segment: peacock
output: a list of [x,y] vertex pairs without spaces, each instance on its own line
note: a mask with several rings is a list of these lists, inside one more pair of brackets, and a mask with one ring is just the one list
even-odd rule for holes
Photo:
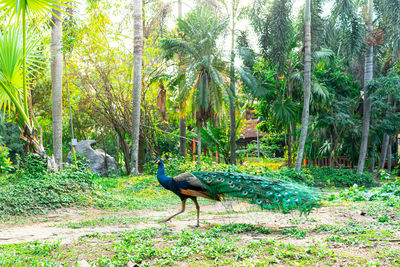
[[213,200],[220,201],[224,197],[232,197],[246,200],[263,208],[269,210],[276,210],[287,213],[293,210],[299,210],[301,214],[307,214],[314,208],[319,207],[320,201],[319,194],[313,189],[294,183],[282,180],[243,174],[241,173],[197,171],[189,173],[183,173],[171,178],[166,176],[163,161],[159,158],[156,162],[158,166],[157,178],[160,184],[180,197],[182,207],[180,211],[160,222],[166,222],[185,211],[185,207],[187,199],[192,199],[196,207],[197,213],[197,222],[196,227],[199,227],[200,206],[197,201],[197,197],[201,197]]

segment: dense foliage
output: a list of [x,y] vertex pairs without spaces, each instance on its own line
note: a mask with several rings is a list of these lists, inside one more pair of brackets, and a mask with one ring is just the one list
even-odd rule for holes
[[30,154],[25,159],[23,165],[24,167],[12,175],[8,176],[0,182],[0,213],[2,217],[8,215],[14,216],[47,213],[48,211],[63,207],[68,207],[74,205],[87,205],[93,185],[93,179],[97,176],[92,173],[84,166],[79,168],[75,165],[71,165],[64,170],[56,173],[49,173],[47,169],[47,162],[34,154]]
[[[311,167],[305,168],[299,173],[292,169],[281,166],[284,164],[281,160],[276,161],[246,162],[242,165],[236,165],[218,164],[206,159],[202,163],[200,167],[194,162],[186,161],[174,156],[166,162],[166,174],[172,177],[181,173],[186,172],[202,170],[203,171],[212,171],[231,172],[244,173],[253,175],[262,176],[304,183],[310,186],[327,187],[333,186],[336,187],[350,187],[354,185],[370,187],[378,185],[374,178],[373,174],[366,172],[356,175],[355,170],[347,169],[339,169],[327,167]],[[156,169],[153,164],[149,164],[146,168],[152,175],[156,175]]]

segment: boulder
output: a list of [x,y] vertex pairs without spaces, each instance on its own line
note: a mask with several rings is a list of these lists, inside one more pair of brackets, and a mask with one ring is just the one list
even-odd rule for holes
[[[104,177],[107,173],[116,171],[117,169],[115,159],[111,156],[107,154],[101,149],[93,149],[92,146],[96,144],[96,140],[85,140],[77,143],[75,147],[76,153],[81,155],[85,157],[89,164],[91,171],[100,175]],[[73,158],[72,151],[70,151],[68,155],[68,159],[70,160]]]

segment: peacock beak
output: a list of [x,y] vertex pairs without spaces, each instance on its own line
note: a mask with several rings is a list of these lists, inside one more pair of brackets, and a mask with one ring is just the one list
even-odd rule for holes
[[160,164],[161,161],[158,159],[153,163]]

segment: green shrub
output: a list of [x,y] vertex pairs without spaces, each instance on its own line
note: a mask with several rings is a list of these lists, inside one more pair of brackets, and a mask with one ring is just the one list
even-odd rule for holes
[[9,156],[11,161],[15,163],[17,162],[17,155],[25,155],[25,153],[23,147],[23,143],[20,137],[20,130],[17,125],[17,124],[9,120],[9,119],[6,115],[5,117],[3,112],[0,112],[0,143],[6,146],[9,150]]
[[354,186],[340,192],[340,197],[343,199],[355,201],[384,201],[386,206],[398,207],[400,202],[400,179],[396,179],[385,183],[380,187],[369,189],[362,187]]
[[16,176],[18,178],[23,177],[23,179],[32,179],[39,178],[46,174],[47,174],[48,170],[47,169],[47,160],[44,158],[38,155],[33,153],[29,153],[22,161],[21,168],[19,171]]
[[337,187],[350,187],[354,185],[370,187],[377,186],[378,184],[373,178],[373,174],[368,172],[364,172],[358,175],[355,170],[349,169],[339,169],[327,167],[309,167],[307,169],[309,174],[313,176],[314,180],[314,185],[318,186],[322,186],[331,185]]
[[7,147],[3,146],[0,145],[0,175],[5,174],[6,174],[14,168],[10,159],[8,156],[9,156],[9,152]]
[[90,196],[87,192],[92,189],[93,179],[96,176],[85,168],[80,169],[72,165],[63,170],[56,173],[48,173],[46,165],[46,160],[31,153],[24,161],[24,168],[15,174],[8,176],[6,182],[3,181],[3,185],[0,189],[0,217],[6,215],[12,215],[10,216],[44,213],[58,208],[70,206],[75,204],[88,205]]

